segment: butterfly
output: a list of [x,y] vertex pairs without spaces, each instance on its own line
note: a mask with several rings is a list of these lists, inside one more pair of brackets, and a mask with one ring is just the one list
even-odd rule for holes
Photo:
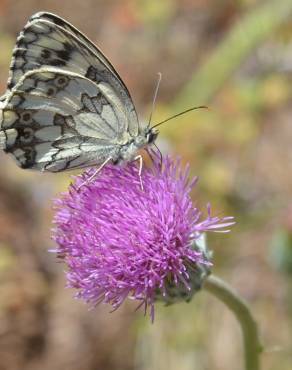
[[54,172],[97,165],[99,170],[109,162],[116,164],[137,159],[137,151],[155,142],[159,130],[139,122],[135,108],[128,89],[110,62],[94,44],[76,28],[58,16],[45,12],[39,12],[31,17],[19,35],[13,52],[6,94],[0,98],[0,148],[14,157],[20,168]]

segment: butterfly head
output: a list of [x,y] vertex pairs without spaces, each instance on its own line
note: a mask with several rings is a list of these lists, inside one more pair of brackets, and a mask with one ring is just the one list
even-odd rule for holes
[[146,131],[146,136],[147,144],[151,144],[154,143],[159,133],[159,131],[155,128],[149,128],[147,132]]

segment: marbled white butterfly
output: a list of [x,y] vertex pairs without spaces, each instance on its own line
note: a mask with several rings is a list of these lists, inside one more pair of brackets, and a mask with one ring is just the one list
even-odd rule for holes
[[154,142],[159,132],[154,128],[139,123],[136,111],[127,88],[112,65],[99,49],[86,37],[74,27],[62,19],[50,13],[41,12],[32,16],[19,35],[13,53],[6,94],[0,99],[0,148],[13,155],[20,167],[54,172],[94,165],[102,166],[110,161],[114,164],[135,159],[138,150]]

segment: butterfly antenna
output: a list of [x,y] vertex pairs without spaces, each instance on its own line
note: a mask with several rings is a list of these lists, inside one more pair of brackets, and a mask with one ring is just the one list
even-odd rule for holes
[[162,75],[159,71],[158,74],[158,78],[154,94],[153,98],[152,107],[148,123],[148,127],[150,127],[151,122],[153,113],[154,112],[155,104],[158,93],[159,88],[162,77]]
[[181,112],[170,117],[158,123],[151,127],[154,128],[164,123],[173,119],[189,112],[197,109],[210,109],[206,106],[195,106],[197,107],[193,107]]

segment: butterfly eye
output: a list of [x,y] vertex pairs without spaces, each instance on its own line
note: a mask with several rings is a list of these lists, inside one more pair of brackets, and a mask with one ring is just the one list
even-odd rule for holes
[[150,144],[153,143],[156,139],[158,135],[158,132],[154,130],[152,130],[148,133],[147,137],[147,141],[149,145]]
[[22,112],[20,116],[19,121],[22,124],[28,124],[32,123],[32,114],[30,112],[24,111],[26,112]]

